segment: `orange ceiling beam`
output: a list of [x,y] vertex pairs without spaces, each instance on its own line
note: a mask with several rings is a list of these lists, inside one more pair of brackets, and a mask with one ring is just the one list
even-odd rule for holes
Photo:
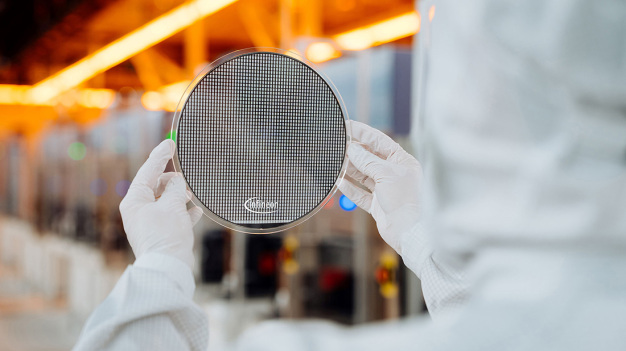
[[95,76],[166,39],[204,18],[237,1],[238,0],[192,0],[162,15],[130,33],[101,48],[90,55],[67,67],[38,83],[34,87],[30,92],[30,99],[36,102],[45,103],[62,93],[75,87]]

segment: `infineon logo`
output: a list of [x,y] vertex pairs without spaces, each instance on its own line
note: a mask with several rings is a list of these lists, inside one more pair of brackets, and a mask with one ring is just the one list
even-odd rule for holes
[[269,214],[278,211],[278,202],[268,202],[259,200],[256,196],[245,201],[244,207],[247,211],[260,214]]

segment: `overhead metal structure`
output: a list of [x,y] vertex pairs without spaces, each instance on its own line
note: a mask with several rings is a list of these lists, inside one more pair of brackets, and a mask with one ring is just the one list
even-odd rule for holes
[[[0,133],[34,133],[42,128],[42,123],[55,120],[68,109],[75,111],[71,116],[88,115],[97,118],[97,113],[89,112],[110,106],[117,91],[129,88],[144,92],[144,107],[157,110],[172,110],[186,84],[202,66],[227,52],[248,47],[278,47],[299,52],[313,62],[319,63],[374,46],[394,41],[410,43],[412,35],[419,31],[420,19],[412,0],[391,0],[383,2],[372,0],[325,0],[319,1],[297,0],[103,0],[94,1],[63,0],[56,2],[55,8],[43,9],[52,13],[44,25],[33,25],[33,29],[20,34],[22,44],[7,41],[0,46]],[[25,1],[19,6],[13,4],[0,13],[5,20],[3,26],[18,26],[17,21],[9,21],[12,15],[26,23],[43,21],[36,13],[29,17],[28,8],[32,11],[39,2]],[[78,117],[83,122],[92,118]]]

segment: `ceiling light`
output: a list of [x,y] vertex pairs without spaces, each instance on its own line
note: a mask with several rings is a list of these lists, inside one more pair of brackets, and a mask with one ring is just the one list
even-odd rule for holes
[[32,101],[42,103],[50,100],[65,91],[77,86],[98,74],[120,63],[142,51],[168,38],[196,22],[238,0],[195,0],[182,5],[107,45],[88,56],[58,72],[46,79],[35,85],[29,94]]
[[109,89],[82,89],[70,91],[60,96],[56,99],[42,102],[32,100],[30,92],[34,88],[29,85],[20,85],[0,84],[0,105],[20,105],[43,106],[53,106],[59,103],[68,107],[76,105],[88,108],[95,108],[104,109],[110,106],[115,99],[116,91]]
[[382,44],[413,35],[419,32],[420,26],[420,14],[416,11],[412,11],[401,15],[369,25],[335,35],[333,38],[342,49],[347,50],[362,50],[373,46]]
[[341,52],[336,49],[331,43],[325,42],[316,42],[309,45],[306,50],[306,55],[308,59],[315,63],[320,63],[341,56]]

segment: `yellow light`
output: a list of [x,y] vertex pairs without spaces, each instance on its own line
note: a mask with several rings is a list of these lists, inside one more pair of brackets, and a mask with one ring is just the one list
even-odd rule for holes
[[174,101],[177,103],[184,93],[187,88],[191,82],[187,80],[186,80],[164,86],[159,89],[161,93],[165,95],[169,101]]
[[75,91],[69,91],[53,101],[36,102],[30,99],[30,92],[34,87],[27,85],[14,85],[4,84],[0,86],[0,105],[20,105],[43,106],[53,106],[58,103],[69,108],[77,104],[84,107],[104,109],[110,106],[113,102],[115,98],[115,91],[108,89],[82,89]]
[[62,106],[66,108],[70,108],[77,104],[77,103],[79,99],[79,94],[78,94],[74,91],[70,91],[63,94],[56,99],[58,103]]
[[88,91],[83,91],[78,94],[78,102],[83,106],[87,107],[91,107],[92,97],[92,93]]
[[186,80],[180,82],[174,83],[163,87],[159,89],[161,94],[164,98],[164,109],[171,112],[175,111],[179,102],[190,82]]
[[68,90],[86,81],[96,75],[118,64],[140,52],[164,40],[196,22],[238,0],[195,0],[178,7],[148,23],[134,31],[116,40],[90,55],[73,64],[35,85],[29,93],[31,100],[38,102],[47,102],[64,91]]
[[141,102],[144,108],[151,111],[157,111],[162,109],[162,98],[160,93],[153,91],[148,91],[143,94],[141,98]]
[[186,80],[161,87],[158,91],[150,91],[143,94],[141,100],[143,106],[148,110],[155,111],[160,110],[164,110],[172,112],[176,110],[178,104],[186,89],[191,82]]
[[294,58],[298,60],[300,60],[302,59],[302,55],[298,49],[294,48],[289,48],[285,53],[286,55]]
[[93,91],[92,98],[91,102],[94,107],[103,109],[107,108],[113,104],[115,97],[115,92],[105,89],[101,89]]
[[115,92],[111,90],[107,89],[82,89],[79,93],[78,101],[80,105],[89,108],[95,108],[104,109],[109,107],[113,102],[115,98]]
[[169,112],[173,112],[176,111],[177,105],[177,103],[173,102],[170,100],[166,100],[163,107],[164,107],[165,110]]
[[420,14],[416,11],[412,11],[383,21],[335,35],[333,38],[343,50],[362,50],[367,48],[396,40],[402,38],[413,35],[419,32],[420,26]]
[[299,246],[299,242],[297,238],[293,235],[289,235],[284,238],[284,248],[287,250],[292,252],[296,250]]
[[292,275],[298,272],[299,268],[299,265],[297,261],[293,259],[288,259],[283,262],[283,271],[288,275]]
[[431,23],[433,19],[435,14],[435,5],[431,5],[431,7],[429,9],[428,16],[430,22],[431,20]]
[[379,290],[382,296],[389,299],[394,298],[398,296],[399,289],[397,284],[393,282],[388,282],[381,285]]
[[307,58],[313,62],[318,63],[326,61],[341,56],[341,53],[334,48],[332,44],[325,42],[318,42],[310,44],[307,48],[306,53]]
[[28,85],[20,85],[2,84],[0,87],[0,104],[7,105],[42,105],[49,106],[54,105],[50,102],[40,103],[35,103],[29,99],[29,92],[32,87]]
[[388,269],[393,269],[397,268],[398,264],[398,260],[396,255],[393,253],[389,252],[385,252],[381,254],[380,259],[380,265],[385,268]]

